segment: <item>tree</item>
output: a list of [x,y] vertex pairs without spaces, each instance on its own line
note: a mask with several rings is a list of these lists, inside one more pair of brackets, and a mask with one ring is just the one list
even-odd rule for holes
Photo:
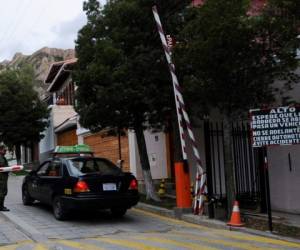
[[101,9],[97,0],[90,0],[84,3],[84,10],[87,15],[88,22],[79,32],[76,44],[76,52],[78,59],[77,67],[74,71],[74,79],[78,87],[77,92],[77,101],[76,110],[80,116],[80,123],[92,131],[99,131],[108,127],[117,127],[121,129],[133,129],[136,135],[143,175],[145,182],[147,194],[147,198],[158,199],[154,189],[144,135],[144,129],[163,129],[166,120],[174,106],[172,90],[168,71],[160,41],[157,32],[152,12],[153,1],[147,0],[120,0],[110,1]]
[[220,110],[224,124],[225,172],[227,197],[229,214],[235,197],[234,170],[232,156],[231,125],[233,121],[245,116],[250,108],[256,108],[261,105],[267,105],[273,102],[276,90],[273,84],[276,79],[285,79],[288,84],[297,80],[293,72],[298,65],[296,57],[296,50],[299,46],[299,35],[297,23],[299,19],[299,1],[270,0],[267,5],[260,13],[251,16],[249,12],[250,2],[243,0],[216,0],[212,1],[207,0],[204,5],[198,8],[190,8],[185,11],[182,25],[184,28],[178,36],[178,44],[175,51],[176,65],[184,86],[185,93],[195,115],[207,113],[214,109]]
[[33,90],[33,72],[32,68],[28,66],[25,66],[20,69],[14,70],[10,69],[0,72],[0,141],[4,142],[11,149],[15,146],[18,163],[20,160],[20,145],[25,144],[28,142],[38,142],[43,137],[42,132],[45,128],[47,124],[48,111],[46,106],[38,97],[37,92]]

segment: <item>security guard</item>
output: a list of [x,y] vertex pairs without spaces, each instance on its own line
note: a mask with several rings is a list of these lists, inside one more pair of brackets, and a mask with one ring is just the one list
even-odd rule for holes
[[[5,197],[7,194],[7,186],[8,176],[8,172],[0,172],[0,211],[9,211],[9,209],[4,206],[4,203]],[[6,152],[6,148],[4,145],[0,145],[0,167],[8,167],[8,163],[5,157]]]

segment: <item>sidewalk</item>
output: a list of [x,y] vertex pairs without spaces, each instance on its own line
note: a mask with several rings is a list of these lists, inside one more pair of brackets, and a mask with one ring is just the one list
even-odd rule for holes
[[[272,238],[277,239],[292,241],[300,243],[300,215],[293,215],[273,212],[273,226],[274,230],[272,233],[268,231],[268,226],[267,215],[257,214],[256,216],[250,213],[241,215],[245,218],[246,227],[229,227],[225,222],[218,220],[213,219],[209,219],[208,216],[201,216],[192,214],[191,212],[181,215],[176,212],[176,210],[169,209],[140,202],[136,207],[143,210],[154,213],[164,216],[172,218],[176,218],[186,222],[192,223],[213,228],[218,229],[224,229],[243,232]],[[281,232],[287,232],[285,234]]]
[[13,223],[9,221],[5,215],[1,211],[0,218],[0,247],[4,245],[19,243],[25,241],[30,240],[26,235],[16,228],[16,227]]
[[[300,240],[300,214],[293,214],[281,212],[273,211],[272,210],[273,231],[272,235],[284,236],[285,237],[291,237]],[[236,228],[235,230],[253,229],[259,232],[265,232],[269,231],[268,216],[267,214],[259,213],[258,210],[244,209],[240,208],[242,221],[245,223],[245,227],[240,229]],[[200,221],[204,225],[213,225],[214,227],[229,228],[225,223],[229,220],[224,219],[226,216],[224,207],[216,203],[215,206],[215,219],[208,219],[208,216],[197,216],[193,215],[191,211],[185,214],[182,219],[186,219],[192,222]],[[170,189],[169,192],[165,194],[162,198],[162,202],[147,201],[144,196],[141,196],[141,201],[145,204],[147,209],[149,204],[155,207],[161,208],[161,213],[166,214],[171,217],[181,218],[176,212],[176,194],[170,195]],[[206,215],[207,213],[207,206],[205,206]],[[158,210],[152,208],[152,210]]]
[[[0,246],[11,244],[19,243],[21,242],[30,240],[30,238],[23,232],[20,229],[10,218],[11,212],[0,212]],[[9,208],[10,206],[8,196],[7,196],[5,201],[5,205]],[[8,195],[12,195],[9,189],[8,191]],[[11,177],[10,175],[9,180],[11,180],[12,176]]]
[[[273,230],[275,234],[291,237],[295,238],[300,239],[300,215],[280,212],[272,211]],[[246,224],[247,227],[258,229],[264,231],[268,230],[268,215],[259,213],[242,211],[242,216],[244,217]]]
[[300,229],[300,215],[293,214],[289,214],[280,212],[273,212],[274,216],[275,216],[279,217],[283,224],[291,225],[297,227],[299,227]]

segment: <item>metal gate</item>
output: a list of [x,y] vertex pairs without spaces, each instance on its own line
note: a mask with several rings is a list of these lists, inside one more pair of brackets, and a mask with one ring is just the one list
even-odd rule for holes
[[[241,123],[237,123],[232,125],[233,156],[235,173],[236,193],[236,199],[240,201],[240,206],[250,208],[255,208],[259,205],[261,188],[259,167],[261,162],[260,152],[256,149],[253,149],[251,145],[249,124],[245,122]],[[204,131],[205,137],[205,145],[207,170],[211,177],[211,182],[212,186],[211,188],[213,197],[222,202],[226,202],[226,191],[224,165],[224,137],[223,124],[219,122],[215,122],[205,121]]]

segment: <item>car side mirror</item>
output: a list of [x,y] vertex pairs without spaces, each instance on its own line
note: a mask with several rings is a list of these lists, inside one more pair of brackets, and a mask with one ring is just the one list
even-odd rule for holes
[[30,173],[29,171],[29,175],[34,176],[37,174],[36,170],[32,170]]

